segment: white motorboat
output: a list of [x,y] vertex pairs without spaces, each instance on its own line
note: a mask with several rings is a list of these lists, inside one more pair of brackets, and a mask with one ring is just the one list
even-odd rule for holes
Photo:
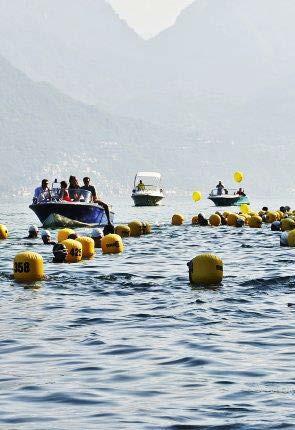
[[161,183],[161,174],[156,172],[138,172],[135,177],[134,182],[134,188],[131,196],[134,202],[135,206],[157,206],[164,197],[164,195]]

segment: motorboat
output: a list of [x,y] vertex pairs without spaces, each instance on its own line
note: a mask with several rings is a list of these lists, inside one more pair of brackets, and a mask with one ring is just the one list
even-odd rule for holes
[[[41,203],[35,201],[28,207],[34,212],[41,222],[44,227],[86,226],[106,226],[108,223],[104,208],[97,204],[91,202],[91,192],[83,189],[69,190],[69,201],[61,200],[59,199],[59,188],[52,188],[50,199],[40,202]],[[113,223],[114,213],[110,211],[110,221]]]
[[214,188],[216,189],[212,189],[208,197],[216,206],[238,206],[242,204],[250,204],[249,198],[244,193],[240,194],[238,190],[230,189],[222,189]]
[[164,197],[163,189],[161,187],[161,174],[156,172],[138,172],[135,176],[134,183],[134,187],[131,196],[134,202],[135,206],[155,206],[159,204]]

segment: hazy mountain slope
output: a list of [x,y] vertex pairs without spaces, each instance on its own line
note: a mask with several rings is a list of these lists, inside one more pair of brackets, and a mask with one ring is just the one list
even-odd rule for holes
[[34,80],[49,82],[62,91],[78,99],[88,102],[103,104],[105,99],[114,101],[128,95],[131,86],[136,86],[136,77],[141,75],[134,69],[141,70],[143,59],[141,51],[144,41],[119,18],[108,3],[103,0],[0,0],[0,53],[14,65]]

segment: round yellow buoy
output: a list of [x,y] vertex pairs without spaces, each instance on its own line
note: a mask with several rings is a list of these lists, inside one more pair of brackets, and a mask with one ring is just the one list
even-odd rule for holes
[[174,214],[172,217],[172,225],[177,226],[179,226],[183,224],[184,220],[184,216],[181,214]]
[[195,191],[194,193],[193,191],[192,198],[194,202],[196,202],[200,201],[202,198],[202,193],[199,191]]
[[144,235],[149,234],[151,233],[152,229],[152,228],[151,224],[143,222],[142,225],[142,232]]
[[76,241],[80,242],[82,246],[82,258],[88,259],[89,258],[93,257],[93,256],[95,253],[95,244],[94,240],[90,237],[83,236],[77,238]]
[[44,268],[43,259],[41,255],[37,253],[29,251],[25,251],[20,253],[15,256],[14,261],[14,277],[16,281],[23,282],[27,282],[36,281],[40,280],[44,278]]
[[270,211],[266,213],[266,217],[265,219],[267,223],[273,223],[273,222],[278,220],[278,217],[276,212]]
[[212,214],[209,218],[209,224],[212,226],[220,226],[221,224],[221,217],[217,214]]
[[123,242],[121,236],[120,236],[116,234],[110,234],[108,235],[103,237],[101,241],[102,248],[102,252],[105,254],[114,254],[123,252],[124,248]]
[[234,180],[238,183],[242,182],[244,178],[244,174],[240,171],[236,171],[234,174]]
[[130,227],[127,225],[119,225],[115,227],[115,234],[117,234],[122,238],[129,237],[130,235]]
[[248,223],[249,227],[254,228],[261,228],[262,222],[262,218],[258,215],[253,215],[248,219]]
[[240,209],[243,215],[244,214],[249,214],[250,210],[250,206],[249,205],[244,203],[245,204],[241,204],[240,207]]
[[293,247],[295,247],[295,230],[292,230],[288,232],[287,240],[288,242],[288,246]]
[[192,219],[191,223],[193,224],[191,225],[197,225],[199,221],[198,220],[198,216],[193,216]]
[[228,226],[235,226],[237,221],[239,217],[238,214],[233,213],[229,213],[227,217],[227,222]]
[[61,243],[65,245],[68,251],[68,253],[65,261],[69,263],[75,263],[81,261],[82,257],[82,244],[77,240],[71,239],[67,239],[61,242]]
[[3,240],[8,238],[8,232],[7,228],[4,224],[0,224],[0,240]]
[[135,221],[131,221],[128,225],[130,229],[130,236],[135,237],[139,237],[142,233],[142,225],[141,221],[137,220],[133,220]]
[[223,263],[221,259],[217,256],[212,254],[201,254],[188,263],[189,270],[189,274],[190,282],[194,284],[213,285],[220,284],[223,278]]
[[75,234],[75,231],[73,229],[67,228],[62,229],[58,230],[57,235],[57,240],[59,243],[62,242],[67,239],[70,234]]
[[295,229],[295,221],[290,218],[283,218],[281,221],[281,230],[284,231],[289,231]]

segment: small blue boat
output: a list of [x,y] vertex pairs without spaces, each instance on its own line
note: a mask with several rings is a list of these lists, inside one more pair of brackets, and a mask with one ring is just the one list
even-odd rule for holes
[[[75,190],[75,195],[73,201],[60,201],[52,192],[52,197],[50,201],[31,204],[29,207],[38,217],[44,227],[82,226],[106,226],[108,223],[104,208],[95,203],[91,203],[91,193],[88,191],[80,189],[81,190]],[[110,221],[113,222],[114,217],[114,213],[110,211]]]
[[222,207],[231,206],[238,206],[242,204],[250,204],[250,202],[248,196],[244,194],[239,194],[238,195],[237,190],[224,190],[226,191],[215,189],[211,190],[211,191],[208,197],[216,206],[224,206]]

